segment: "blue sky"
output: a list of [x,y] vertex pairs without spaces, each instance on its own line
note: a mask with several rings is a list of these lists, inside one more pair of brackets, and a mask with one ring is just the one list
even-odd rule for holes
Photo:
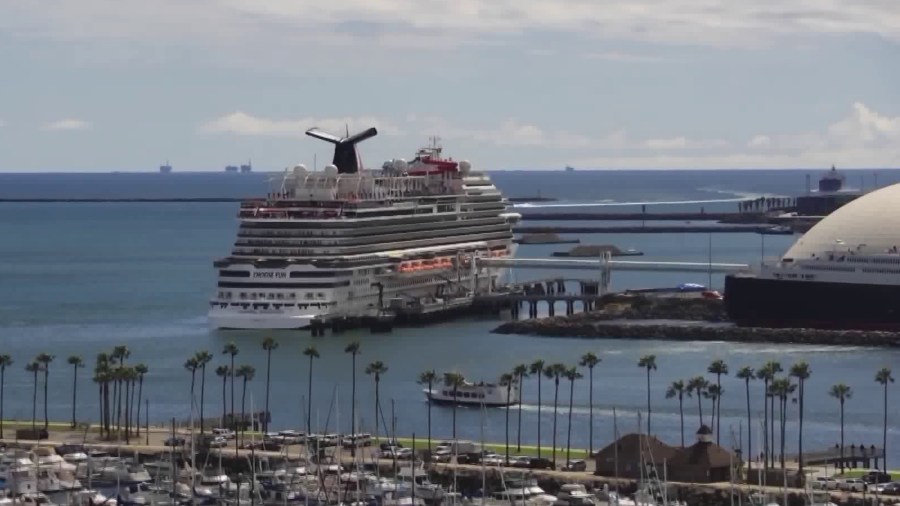
[[43,0],[0,0],[0,171],[75,171],[152,170],[167,158],[177,170],[215,170],[250,159],[258,169],[277,169],[330,156],[329,145],[302,135],[309,126],[338,130],[379,126],[380,135],[361,146],[366,165],[379,166],[383,159],[408,156],[431,135],[441,136],[447,153],[485,168],[698,168],[895,167],[900,165],[900,3],[896,0],[758,0],[751,2],[708,0],[455,0],[338,0],[324,3],[304,0]]

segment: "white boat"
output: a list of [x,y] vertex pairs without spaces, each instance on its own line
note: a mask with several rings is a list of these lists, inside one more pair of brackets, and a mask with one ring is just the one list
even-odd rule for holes
[[428,474],[422,467],[416,467],[414,471],[409,468],[405,467],[397,473],[397,479],[402,483],[415,487],[415,495],[427,501],[439,501],[444,498],[446,491],[438,484],[432,483],[428,478]]
[[557,500],[553,506],[598,506],[597,498],[593,494],[589,494],[583,484],[572,483],[574,484],[566,484],[562,485],[557,495]]
[[212,328],[260,329],[292,329],[308,327],[315,322],[345,317],[380,317],[392,312],[428,312],[468,300],[473,293],[489,293],[507,269],[477,264],[477,258],[507,258],[514,254],[512,227],[522,216],[508,210],[507,202],[486,173],[474,170],[470,163],[442,157],[442,147],[436,142],[419,150],[411,162],[399,158],[384,163],[380,169],[364,169],[355,144],[378,134],[374,127],[344,139],[313,128],[306,134],[335,144],[334,161],[320,171],[310,171],[302,164],[286,170],[277,186],[263,199],[244,201],[239,210],[240,227],[230,255],[213,263],[218,272],[217,289],[209,303],[208,321]]
[[507,396],[507,386],[494,383],[481,382],[475,383],[464,380],[462,384],[454,388],[451,383],[449,377],[445,375],[445,380],[434,385],[432,389],[425,388],[423,391],[429,401],[439,404],[449,404],[485,406],[503,406],[519,404],[520,396],[518,385],[514,383],[509,389],[509,396]]
[[152,478],[144,466],[138,463],[128,462],[113,458],[110,458],[104,462],[102,467],[99,470],[100,479],[107,482],[123,484],[129,484],[146,482],[150,482]]
[[56,470],[62,470],[74,472],[76,469],[76,464],[66,461],[62,456],[58,455],[54,448],[49,446],[34,446],[29,453],[29,456],[38,468],[50,468]]
[[70,506],[117,506],[117,500],[108,497],[98,491],[89,489],[83,489],[71,493],[69,497]]

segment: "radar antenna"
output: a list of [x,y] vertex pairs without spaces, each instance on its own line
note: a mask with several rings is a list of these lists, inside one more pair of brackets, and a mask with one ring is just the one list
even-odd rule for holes
[[312,137],[329,142],[335,145],[334,149],[333,164],[338,168],[338,172],[344,174],[348,174],[360,172],[363,168],[361,159],[355,145],[362,141],[377,135],[377,129],[373,127],[350,136],[348,131],[347,136],[342,138],[316,128],[312,128],[306,131],[306,134]]

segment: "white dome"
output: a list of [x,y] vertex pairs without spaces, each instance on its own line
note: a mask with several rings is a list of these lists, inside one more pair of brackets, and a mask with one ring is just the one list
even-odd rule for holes
[[852,250],[870,254],[885,253],[896,246],[900,246],[900,184],[895,184],[864,195],[846,204],[829,215],[813,227],[794,244],[784,256],[793,259],[806,259],[813,255],[836,250],[841,251]]

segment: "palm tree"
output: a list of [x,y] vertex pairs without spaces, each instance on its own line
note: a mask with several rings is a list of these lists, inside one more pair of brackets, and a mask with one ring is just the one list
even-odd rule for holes
[[0,439],[4,439],[3,432],[3,422],[4,416],[3,412],[4,404],[5,376],[5,369],[13,364],[12,358],[7,354],[2,354],[0,357]]
[[40,353],[35,360],[41,364],[41,368],[44,373],[44,429],[49,429],[48,412],[48,387],[49,365],[54,360],[55,356],[45,353]]
[[381,360],[370,363],[365,370],[365,374],[373,376],[375,388],[375,435],[376,441],[380,438],[379,425],[380,399],[380,377],[388,371],[388,368]]
[[537,376],[538,389],[537,387],[538,399],[537,424],[537,457],[541,458],[541,418],[542,398],[541,379],[544,374],[545,364],[544,360],[535,360],[530,366],[529,372],[533,376]]
[[265,406],[265,414],[263,419],[264,425],[263,431],[268,433],[269,409],[270,385],[271,357],[272,351],[278,348],[279,342],[272,337],[266,337],[262,343],[262,347],[267,353],[266,385]]
[[205,350],[201,350],[196,353],[195,358],[201,371],[201,390],[199,410],[200,424],[200,431],[202,435],[204,432],[204,416],[205,394],[205,376],[207,364],[211,362],[214,356],[209,352]]
[[525,364],[519,364],[514,367],[513,371],[513,375],[516,376],[519,387],[518,417],[517,426],[517,452],[521,452],[521,433],[522,411],[522,389],[524,382],[524,378],[529,375],[529,367]]
[[[356,357],[360,352],[360,345],[358,341],[353,341],[346,346],[344,352],[350,354],[352,359],[352,368],[351,405],[351,434],[356,435],[356,425],[355,410],[356,404],[355,400],[356,396]],[[351,453],[354,454],[353,449],[351,447]]]
[[123,377],[122,371],[125,366],[125,361],[130,355],[130,351],[128,347],[123,345],[115,346],[111,355],[111,362],[118,363],[117,373],[114,377],[116,384],[116,420],[116,424],[117,428],[121,427],[122,391],[121,384]]
[[241,400],[241,438],[244,439],[244,434],[247,425],[245,422],[246,418],[245,407],[246,389],[248,381],[254,380],[255,372],[255,368],[249,365],[242,365],[237,369],[236,374],[237,377],[241,377],[243,385]]
[[717,359],[710,364],[707,370],[708,374],[716,374],[716,379],[717,391],[719,400],[717,408],[715,406],[713,412],[715,426],[716,442],[718,445],[720,441],[720,434],[721,402],[720,398],[723,392],[721,385],[721,375],[727,375],[729,371],[727,364],[722,359]]
[[77,376],[78,369],[84,367],[84,363],[82,357],[75,355],[73,355],[67,358],[67,363],[73,367],[73,390],[72,413],[72,417],[71,426],[72,428],[76,427],[76,416],[77,394],[77,384],[78,374]]
[[239,351],[235,343],[232,341],[224,346],[222,353],[230,356],[230,366],[227,373],[230,375],[231,383],[231,387],[230,391],[231,397],[231,404],[230,402],[232,420],[234,420],[235,409],[234,400],[234,385],[236,372],[234,363],[235,361],[235,357],[239,352]]
[[[435,370],[429,370],[421,373],[417,381],[421,385],[427,385],[429,395],[433,390],[433,383],[437,378]],[[431,424],[431,408],[432,404],[429,400],[427,404],[427,412],[428,448],[430,452],[432,447]]]
[[557,425],[558,401],[558,394],[560,378],[565,373],[567,369],[565,365],[560,363],[556,363],[545,368],[544,373],[546,377],[554,380],[554,387],[555,391],[554,396],[553,421],[552,446],[552,458],[554,469],[556,466],[556,457]]
[[697,376],[687,381],[686,390],[689,395],[696,394],[698,402],[698,407],[699,421],[701,426],[704,424],[702,405],[702,399],[704,396],[709,382],[702,376]]
[[110,414],[109,389],[109,384],[111,380],[111,362],[108,353],[99,353],[96,357],[94,372],[94,381],[98,384],[100,399],[100,415],[101,433],[105,432],[107,437],[111,436],[110,427],[111,418]]
[[505,413],[505,449],[507,462],[509,462],[510,453],[509,436],[509,401],[511,394],[511,389],[516,378],[510,373],[505,373],[500,376],[499,385],[506,387],[506,397],[507,401]]
[[[884,367],[877,372],[874,380],[883,386],[883,410],[884,414],[883,427],[883,445],[882,449],[883,453],[883,471],[887,473],[887,465],[886,460],[887,456],[886,445],[887,423],[888,384],[895,381],[890,368]],[[2,386],[0,386],[0,409],[2,409]],[[2,427],[0,427],[0,438],[2,438]],[[0,371],[0,375],[2,375],[2,371]]]
[[[777,373],[782,372],[782,368],[779,362],[775,361],[769,361],[761,368],[757,370],[757,378],[763,380],[764,392],[764,417],[763,421],[764,435],[764,454],[765,458],[764,467],[774,466],[774,414],[770,417],[770,411],[774,411],[774,398],[769,397],[770,402],[767,404],[765,400],[769,393],[769,384],[774,380]],[[767,426],[767,421],[772,422]]]
[[36,413],[37,391],[38,374],[41,370],[41,364],[35,361],[33,361],[25,365],[25,371],[33,373],[33,405],[32,428],[33,430],[36,429]]
[[784,452],[785,442],[785,433],[787,409],[787,401],[790,395],[796,390],[797,386],[791,383],[789,378],[779,378],[774,380],[770,388],[770,394],[773,399],[777,397],[779,401],[779,412],[780,434],[779,440],[780,446],[779,456],[782,470],[785,470],[785,456]]
[[463,375],[457,372],[444,373],[444,382],[446,386],[452,389],[453,396],[452,423],[452,432],[453,440],[456,441],[456,428],[457,398],[458,388],[465,383],[465,379]]
[[736,378],[744,380],[745,384],[747,411],[747,416],[748,424],[747,428],[748,434],[748,444],[746,454],[748,459],[748,463],[752,461],[753,450],[752,443],[752,425],[749,382],[755,378],[755,371],[750,366],[744,366],[736,374]]
[[671,383],[666,392],[666,398],[669,399],[677,397],[679,403],[681,438],[681,446],[685,447],[684,429],[683,400],[685,393],[689,396],[692,395],[690,391],[686,390],[685,383],[683,380],[676,380]]
[[650,385],[650,376],[652,371],[657,369],[655,358],[655,355],[646,355],[640,358],[637,365],[642,368],[646,369],[647,387],[647,431],[648,437],[651,433],[651,416]]
[[137,378],[137,375],[133,367],[127,367],[122,370],[122,376],[125,392],[125,433],[126,443],[128,442],[130,434],[131,421],[131,412],[130,407],[133,400],[133,388],[134,382]]
[[829,392],[830,396],[838,399],[840,406],[840,439],[841,437],[840,446],[841,470],[843,473],[844,467],[844,411],[845,401],[853,396],[851,387],[843,383],[839,383],[832,386]]
[[137,408],[137,414],[136,435],[140,437],[140,419],[141,411],[142,389],[144,377],[148,372],[148,368],[144,363],[140,363],[133,367],[138,377],[138,385]]
[[221,365],[216,368],[215,373],[218,376],[222,378],[222,419],[221,421],[222,427],[226,427],[227,399],[227,381],[231,374],[231,370],[228,365]]
[[805,382],[810,376],[812,371],[808,363],[804,361],[800,361],[791,367],[789,373],[791,377],[797,378],[798,384],[797,384],[799,404],[798,446],[798,459],[799,471],[802,473],[804,467],[803,454],[803,431],[804,409],[804,390]]
[[715,384],[709,384],[706,389],[704,393],[704,397],[711,400],[712,405],[710,425],[713,426],[710,428],[714,430],[716,418],[715,416],[716,410],[722,395],[719,385]]
[[307,434],[311,433],[311,409],[312,391],[313,369],[313,360],[319,358],[319,354],[317,350],[314,346],[310,346],[304,349],[303,354],[309,358],[308,377],[307,414],[306,412],[307,418]]
[[194,399],[195,381],[196,372],[200,366],[196,356],[191,356],[193,357],[188,358],[184,364],[184,368],[191,373],[190,403],[189,404],[190,408],[190,413],[193,413],[195,403]]
[[564,370],[564,375],[570,382],[570,388],[568,417],[567,436],[566,459],[566,466],[570,464],[571,443],[572,421],[573,402],[574,394],[574,386],[575,380],[584,377],[574,366]]
[[599,364],[601,360],[598,356],[591,352],[586,352],[581,358],[579,364],[580,366],[588,368],[589,376],[589,454],[589,458],[593,453],[593,429],[594,425],[593,418],[593,371],[595,366]]

